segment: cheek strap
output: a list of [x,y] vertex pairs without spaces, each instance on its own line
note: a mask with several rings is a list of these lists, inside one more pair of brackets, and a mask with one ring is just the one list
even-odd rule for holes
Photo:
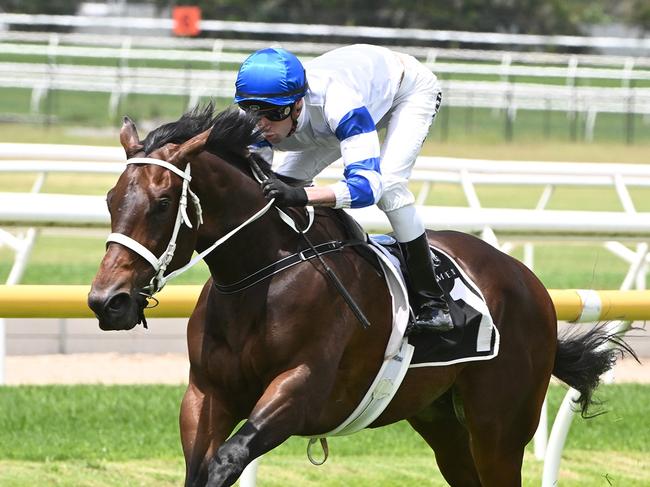
[[[297,128],[299,115],[300,115],[300,112],[299,111],[297,115],[294,119],[293,113],[291,116],[292,122],[292,127],[288,134],[287,133],[287,138],[294,134]],[[299,110],[302,111],[302,108]]]

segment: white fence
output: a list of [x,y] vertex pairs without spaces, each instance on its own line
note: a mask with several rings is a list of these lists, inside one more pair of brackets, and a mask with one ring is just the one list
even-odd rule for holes
[[[645,80],[650,79],[650,57],[575,55],[548,53],[521,53],[505,51],[489,51],[397,46],[390,48],[411,54],[423,61],[435,72],[442,73],[537,77]],[[0,51],[6,54],[45,56],[53,63],[58,57],[79,58],[96,58],[113,59],[124,65],[130,60],[198,61],[209,63],[241,63],[252,50],[271,44],[280,45],[301,54],[305,60],[339,46],[330,44],[286,43],[254,41],[210,40],[206,39],[194,46],[184,43],[172,43],[159,38],[155,45],[138,45],[138,38],[122,37],[119,44],[112,44],[110,39],[101,38],[104,43],[100,44],[95,37],[77,35],[72,38],[77,44],[86,38],[88,45],[65,45],[62,41],[66,39],[65,35],[46,34],[47,43],[39,42],[37,36],[35,40],[10,33],[0,34]],[[21,42],[7,42],[10,38]],[[442,60],[455,61],[447,64]],[[169,44],[163,48],[161,44]]]
[[[30,89],[32,114],[41,114],[42,100],[51,90],[109,93],[107,111],[113,118],[125,94],[186,96],[188,108],[204,97],[232,98],[236,66],[253,50],[271,44],[280,44],[298,53],[306,59],[337,46],[330,43],[295,42],[290,34],[278,43],[278,32],[303,32],[307,29],[317,35],[336,31],[337,35],[368,35],[377,42],[392,38],[453,40],[460,43],[486,39],[485,43],[500,46],[501,42],[535,46],[556,45],[595,47],[602,45],[641,48],[650,53],[650,39],[595,38],[581,38],[367,28],[332,26],[203,21],[203,29],[211,31],[273,33],[272,41],[205,39],[181,39],[170,37],[35,33],[10,31],[0,32],[0,51],[9,55],[33,55],[47,58],[47,62],[0,62],[0,87]],[[599,113],[644,115],[644,127],[650,119],[650,57],[637,55],[617,56],[579,55],[538,52],[517,52],[409,46],[394,47],[416,56],[443,80],[444,106],[500,110],[507,114],[506,138],[519,110],[566,112],[576,128],[580,114],[586,140],[593,140]],[[39,16],[0,14],[0,20],[14,25],[111,26],[138,27],[138,32],[158,32],[171,26],[170,19],[139,19]],[[115,66],[93,66],[70,63],[73,58],[99,58],[114,61]],[[177,61],[177,67],[151,68],[132,66],[144,60]],[[634,118],[625,122],[628,141],[634,137]],[[182,62],[205,63],[204,69],[180,67]],[[467,77],[491,77],[491,81],[472,81],[459,79]],[[588,86],[605,83],[615,86]],[[555,79],[557,84],[549,84],[549,79]]]
[[[461,44],[480,44],[530,46],[586,47],[593,48],[646,50],[650,49],[650,38],[593,37],[575,36],[517,34],[395,28],[310,24],[270,23],[209,20],[201,20],[200,29],[206,32],[230,32],[246,34],[265,34],[275,38],[279,36],[292,37],[306,34],[327,39],[333,37],[374,40],[401,39],[413,41],[440,42],[451,42]],[[21,25],[33,26],[37,25],[126,29],[135,29],[139,32],[172,32],[174,20],[166,18],[98,17],[16,14],[0,14],[0,24]]]
[[[619,242],[607,241],[604,246],[626,261],[630,265],[621,287],[645,289],[647,268],[650,261],[647,241],[650,236],[650,213],[638,213],[628,190],[632,187],[646,188],[650,186],[650,167],[630,164],[593,164],[474,160],[424,157],[418,160],[412,180],[421,184],[417,202],[424,203],[432,184],[455,183],[461,186],[468,203],[467,208],[421,206],[420,210],[427,226],[435,228],[452,228],[481,234],[486,240],[505,251],[512,250],[513,243],[499,243],[496,233],[518,236],[526,242],[551,235],[555,238],[594,238],[601,240],[613,237],[639,241],[634,251]],[[52,225],[75,226],[107,226],[109,219],[103,196],[39,194],[47,174],[60,172],[79,173],[118,174],[124,167],[122,150],[117,148],[7,144],[0,144],[0,173],[30,172],[38,174],[31,193],[0,193],[0,226],[31,226]],[[617,192],[622,212],[553,211],[545,209],[556,186],[606,186]],[[535,444],[536,456],[545,458],[543,487],[556,483],[561,453],[572,415],[570,408],[564,405],[553,428],[548,452],[546,446],[548,425],[544,408]],[[534,209],[499,209],[482,207],[475,185],[544,185],[542,193]],[[16,251],[16,259],[7,284],[19,283],[38,231],[31,227],[21,239],[0,228],[0,245],[6,244]],[[354,211],[354,215],[366,228],[389,229],[388,223],[381,212],[373,208]],[[524,262],[533,267],[533,252],[531,243],[525,243]],[[323,173],[323,178],[340,178],[341,168],[333,166]],[[254,485],[256,462],[246,471],[246,485]],[[4,361],[4,322],[0,319],[0,360]],[[4,379],[3,363],[0,367],[0,384]],[[573,394],[571,390],[564,402],[569,405]],[[625,327],[625,323],[615,322],[615,326]]]
[[[650,114],[650,59],[645,57],[634,58],[609,56],[597,62],[597,56],[583,57],[537,53],[537,59],[545,64],[563,59],[567,66],[536,65],[532,64],[520,65],[512,64],[518,62],[533,63],[534,53],[496,53],[422,48],[407,48],[443,79],[445,106],[502,109],[513,119],[518,110],[547,110],[585,113],[586,139],[592,139],[597,113]],[[43,96],[52,90],[110,93],[109,114],[113,117],[121,97],[127,94],[145,94],[187,96],[190,107],[202,97],[232,97],[236,68],[250,51],[230,40],[228,51],[223,41],[213,40],[200,43],[201,48],[188,48],[186,42],[174,48],[134,48],[129,37],[118,46],[98,46],[61,45],[59,35],[49,35],[47,44],[35,42],[0,42],[0,51],[7,54],[47,56],[48,63],[0,62],[0,87],[32,89],[31,110],[38,113]],[[183,62],[197,61],[206,63],[205,69],[129,67],[129,60],[157,60]],[[62,58],[99,58],[115,60],[115,66],[60,64],[56,61]],[[580,85],[581,80],[614,80],[619,86],[604,87]],[[491,76],[499,81],[467,81],[453,79],[465,75]],[[565,82],[554,85],[544,81],[554,77]],[[538,83],[515,81],[521,78],[540,79]],[[310,51],[322,51],[326,45],[318,44]],[[301,49],[307,54],[310,45],[302,42]],[[218,67],[225,64],[229,66],[224,71]],[[455,62],[443,62],[447,56]],[[474,60],[470,64],[459,60]],[[646,86],[635,86],[636,82]]]
[[[185,69],[65,65],[0,62],[0,87],[32,89],[31,111],[38,114],[44,96],[51,90],[106,93],[110,95],[107,109],[110,116],[115,116],[120,101],[126,94],[187,96],[187,107],[192,107],[203,97],[216,97],[232,99],[236,71],[226,71],[202,69]],[[586,140],[592,140],[598,113],[607,113],[650,115],[650,88],[636,87],[598,87],[526,83],[507,81],[477,81],[441,80],[445,106],[484,108],[505,110],[510,120],[515,120],[518,110],[531,110],[565,112],[574,116],[577,112],[584,114]],[[504,74],[508,70],[494,69]]]
[[[257,40],[206,38],[185,38],[144,35],[125,35],[10,31],[0,31],[0,41],[7,43],[28,43],[47,44],[50,48],[58,46],[92,46],[104,48],[119,48],[123,59],[138,57],[129,51],[151,48],[157,51],[184,51],[194,53],[202,51],[216,52],[247,53],[273,45],[281,46],[299,55],[315,56],[343,45],[329,42],[303,42],[288,40]],[[444,60],[500,63],[505,66],[514,63],[541,65],[566,66],[570,68],[587,67],[606,67],[620,70],[620,79],[626,79],[627,73],[639,69],[650,68],[650,57],[637,55],[570,54],[557,52],[496,50],[426,46],[395,45],[390,47],[429,62]],[[60,51],[47,51],[54,57]]]
[[[461,185],[468,203],[468,208],[444,207],[423,207],[421,212],[429,225],[439,228],[453,228],[470,232],[480,232],[486,226],[509,235],[549,234],[601,238],[605,236],[646,237],[650,234],[649,214],[637,213],[629,187],[650,188],[650,167],[636,164],[500,161],[429,157],[419,157],[411,181],[423,183],[417,197],[418,204],[423,205],[433,183],[452,183]],[[0,172],[8,173],[25,172],[48,174],[57,172],[80,173],[109,173],[118,174],[124,169],[122,149],[79,146],[13,144],[0,144]],[[5,225],[20,222],[41,225],[47,222],[52,225],[77,225],[84,220],[88,226],[106,225],[109,219],[100,196],[35,195],[4,193],[0,195],[0,216]],[[623,211],[573,211],[545,209],[557,186],[593,186],[608,187],[615,190]],[[545,186],[534,209],[482,208],[475,185],[530,185]],[[352,210],[362,222],[379,230],[389,229],[388,222],[378,209]],[[340,164],[334,164],[321,173],[320,179],[339,179],[342,173]],[[75,210],[82,205],[86,213],[82,218],[73,211],[64,211],[68,206]]]

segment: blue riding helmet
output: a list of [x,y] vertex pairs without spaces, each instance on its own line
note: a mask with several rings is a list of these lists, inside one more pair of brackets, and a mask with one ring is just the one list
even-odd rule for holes
[[256,101],[276,105],[283,106],[292,104],[304,96],[307,89],[307,84],[304,67],[295,55],[281,48],[267,48],[256,52],[249,56],[242,64],[239,70],[235,85],[236,86],[235,103],[239,103],[247,101]]

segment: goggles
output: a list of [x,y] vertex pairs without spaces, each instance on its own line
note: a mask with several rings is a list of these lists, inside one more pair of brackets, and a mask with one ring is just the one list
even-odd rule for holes
[[264,117],[273,122],[284,120],[290,116],[293,104],[289,105],[281,106],[270,108],[269,107],[256,104],[239,104],[240,108],[249,114],[256,116],[260,118]]

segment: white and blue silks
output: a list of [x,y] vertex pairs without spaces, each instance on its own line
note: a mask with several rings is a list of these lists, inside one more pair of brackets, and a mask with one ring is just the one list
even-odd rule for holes
[[[336,208],[358,208],[375,204],[387,214],[401,242],[417,238],[425,229],[413,209],[414,198],[407,185],[415,161],[440,103],[440,86],[435,76],[413,57],[397,53],[382,47],[366,45],[354,45],[333,50],[304,64],[309,86],[294,134],[273,146],[264,142],[258,151],[268,160],[273,160],[273,171],[309,184],[317,174],[341,156],[344,164],[344,180],[331,185],[336,197]],[[380,147],[377,129],[387,128],[384,140]],[[284,152],[284,158],[272,158],[274,149]],[[400,232],[395,226],[406,229]]]

